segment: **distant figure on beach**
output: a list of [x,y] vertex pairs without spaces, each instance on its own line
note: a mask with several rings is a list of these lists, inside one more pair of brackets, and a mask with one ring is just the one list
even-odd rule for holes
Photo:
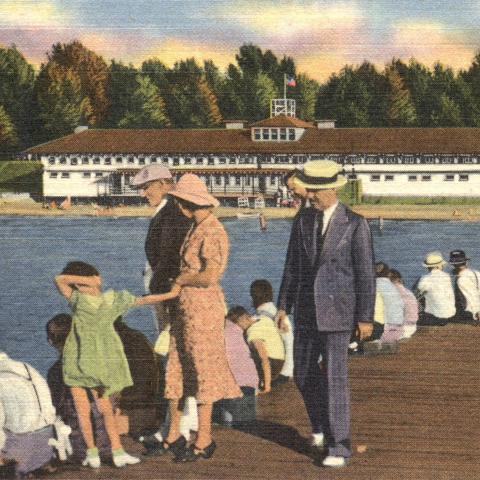
[[18,476],[26,475],[48,464],[54,456],[54,451],[48,440],[55,438],[54,424],[56,423],[56,413],[46,381],[31,365],[10,359],[6,353],[0,351],[0,459],[2,463],[8,460],[16,460],[16,472]]
[[469,258],[467,258],[465,252],[461,250],[455,250],[450,252],[449,263],[453,266],[455,300],[456,314],[454,320],[455,323],[463,323],[480,325],[480,272],[469,268],[468,265]]
[[260,230],[263,231],[267,231],[267,220],[263,212],[259,214],[259,222]]
[[428,269],[428,273],[422,276],[414,287],[414,292],[419,302],[423,302],[423,310],[420,314],[417,324],[420,326],[443,326],[452,321],[456,313],[455,300],[455,296],[450,275],[442,270],[447,263],[439,251],[434,251],[427,254],[424,259],[423,266]]
[[327,454],[322,463],[324,467],[344,467],[351,455],[350,422],[350,405],[348,381],[348,348],[352,331],[357,328],[359,340],[365,340],[372,335],[375,298],[375,275],[373,249],[371,233],[366,219],[353,212],[339,201],[337,191],[348,182],[341,174],[341,166],[334,161],[323,160],[306,162],[304,170],[295,175],[294,183],[305,189],[315,215],[306,209],[300,212],[294,220],[288,248],[278,302],[279,311],[277,317],[280,324],[287,313],[294,311],[295,335],[295,381],[303,397],[312,427],[311,445],[320,448],[326,447]]
[[133,385],[128,363],[121,341],[113,326],[116,319],[135,306],[150,305],[173,298],[172,294],[162,294],[137,297],[127,291],[117,292],[110,290],[102,293],[102,279],[96,268],[84,262],[76,261],[68,263],[60,275],[55,277],[55,282],[59,291],[69,302],[73,312],[72,325],[63,350],[63,376],[65,384],[70,386],[82,432],[87,448],[87,454],[82,465],[96,468],[100,468],[100,459],[94,436],[91,420],[90,395],[93,397],[103,418],[112,449],[113,464],[118,467],[139,463],[139,459],[124,452],[117,427],[112,404],[110,400],[111,395]]

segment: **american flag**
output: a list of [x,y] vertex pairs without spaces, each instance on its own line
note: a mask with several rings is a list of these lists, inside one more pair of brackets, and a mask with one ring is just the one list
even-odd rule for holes
[[294,77],[292,76],[287,76],[286,79],[286,85],[290,87],[296,87],[296,81]]

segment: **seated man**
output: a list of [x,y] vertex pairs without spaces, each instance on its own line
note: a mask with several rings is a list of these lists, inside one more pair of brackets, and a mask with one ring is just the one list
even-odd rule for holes
[[47,383],[39,373],[29,364],[12,360],[4,352],[0,352],[0,458],[4,461],[14,459],[17,463],[17,475],[25,475],[47,465],[54,456],[54,451],[49,441],[55,437],[54,426],[56,415]]
[[270,392],[272,383],[280,373],[284,363],[285,353],[283,342],[277,327],[272,319],[264,316],[257,318],[248,314],[247,310],[240,306],[235,306],[230,309],[227,314],[227,319],[239,326],[243,331],[249,346],[250,346],[260,379],[260,393],[266,393]]
[[[268,280],[258,279],[253,282],[250,286],[250,293],[252,300],[252,305],[255,309],[256,317],[265,316],[274,320],[278,310],[276,306],[273,302],[273,288]],[[274,384],[279,384],[284,383],[293,378],[293,355],[294,335],[292,325],[288,316],[284,320],[284,329],[279,331],[284,345],[285,353],[285,361],[282,369]]]

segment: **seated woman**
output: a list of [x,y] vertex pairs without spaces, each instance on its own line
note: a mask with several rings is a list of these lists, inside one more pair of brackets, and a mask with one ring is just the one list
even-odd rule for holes
[[277,378],[281,371],[285,360],[285,351],[282,339],[277,327],[271,318],[264,316],[257,318],[250,315],[244,307],[236,306],[230,309],[227,314],[227,319],[239,326],[243,331],[249,346],[250,346],[260,379],[260,393],[266,393],[270,392],[272,383]]

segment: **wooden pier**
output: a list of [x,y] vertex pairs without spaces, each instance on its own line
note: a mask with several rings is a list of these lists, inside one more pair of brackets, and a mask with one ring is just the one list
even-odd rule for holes
[[[386,480],[476,480],[480,478],[480,327],[457,325],[420,329],[412,339],[401,345],[398,354],[352,358],[350,364],[352,399],[352,427],[354,455],[346,469],[328,470],[319,466],[310,453],[305,440],[309,433],[308,422],[300,395],[293,384],[282,385],[267,396],[259,397],[258,431],[249,433],[218,427],[213,428],[218,447],[213,458],[186,465],[172,463],[170,456],[142,458],[142,463],[119,470],[105,464],[99,471],[77,466],[62,466],[57,473],[48,477],[55,479],[166,479],[204,480],[288,479],[303,480],[317,479]],[[128,452],[140,454],[142,447],[128,438],[125,443]]]

